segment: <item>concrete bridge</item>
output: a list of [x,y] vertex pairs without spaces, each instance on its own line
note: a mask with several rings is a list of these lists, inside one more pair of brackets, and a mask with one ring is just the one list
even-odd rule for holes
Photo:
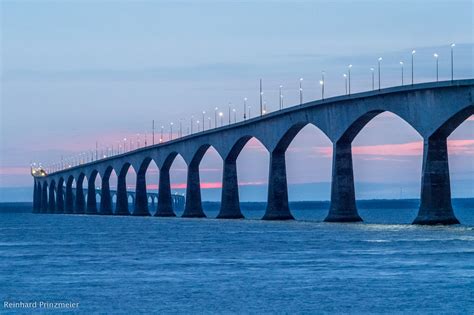
[[[117,215],[149,215],[145,176],[149,163],[154,160],[159,169],[158,210],[154,216],[173,216],[169,170],[176,156],[180,153],[187,165],[187,178],[186,201],[183,217],[205,217],[201,202],[199,165],[206,151],[213,146],[223,159],[223,172],[221,206],[218,218],[242,218],[239,202],[236,159],[247,142],[253,137],[257,138],[270,153],[269,180],[267,207],[263,220],[282,220],[293,219],[288,202],[285,156],[285,152],[292,140],[305,125],[312,124],[321,130],[333,143],[331,205],[325,222],[353,222],[361,220],[356,207],[351,142],[369,121],[386,110],[397,115],[413,127],[424,140],[422,178],[419,212],[414,224],[454,224],[459,223],[452,209],[447,144],[447,137],[465,120],[474,113],[474,80],[470,79],[402,86],[314,101],[288,108],[248,120],[199,133],[55,172],[42,177],[34,177],[34,212],[68,212],[94,214],[112,214],[112,206],[109,179],[113,169],[118,177],[116,209],[113,213]],[[128,207],[126,184],[126,175],[130,167],[134,168],[137,175],[134,207],[131,214]],[[101,176],[102,199],[98,210],[94,185],[97,174]],[[88,181],[88,194],[85,202],[82,186],[85,177]],[[73,199],[72,184],[75,179],[78,192]]]
[[[175,194],[171,194],[172,202],[172,209],[180,211],[184,210],[185,201],[185,197],[183,195]],[[150,210],[152,211],[156,210],[156,206],[158,199],[158,192],[151,192],[147,191],[147,199],[151,209]],[[136,195],[136,191],[127,191],[127,200],[129,200],[129,205],[135,203]],[[110,194],[113,204],[114,198],[116,201],[117,195],[117,190],[110,190]],[[95,192],[96,196],[95,197],[97,201],[97,197],[102,198],[102,190],[96,187]],[[83,189],[83,194],[86,201],[88,198],[88,189]],[[77,189],[72,187],[72,196],[74,200],[76,197],[76,193]],[[63,189],[63,201],[65,197],[65,192]],[[58,188],[56,187],[55,193],[57,194]],[[59,210],[57,206],[55,210]]]

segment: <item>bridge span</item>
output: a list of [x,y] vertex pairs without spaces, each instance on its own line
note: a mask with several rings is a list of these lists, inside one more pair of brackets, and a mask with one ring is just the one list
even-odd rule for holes
[[[149,163],[154,160],[159,169],[158,209],[154,216],[173,216],[169,169],[179,153],[187,164],[187,177],[186,200],[183,217],[205,217],[201,200],[199,165],[206,151],[213,146],[223,159],[223,170],[221,206],[218,218],[242,218],[239,201],[236,160],[246,143],[253,137],[257,138],[270,153],[267,206],[263,220],[282,220],[293,219],[289,206],[286,173],[285,152],[293,139],[304,126],[312,124],[321,130],[333,143],[331,203],[325,222],[352,222],[361,221],[356,205],[351,145],[353,140],[369,121],[381,113],[387,111],[399,116],[416,130],[424,140],[420,204],[418,215],[413,224],[454,224],[459,223],[452,209],[447,144],[447,137],[465,120],[474,113],[474,79],[409,85],[318,100],[291,107],[230,125],[197,133],[170,141],[72,167],[34,178],[34,212],[105,214],[150,216],[145,176]],[[131,165],[137,171],[134,211],[129,211],[126,183],[126,175]],[[109,180],[112,170],[116,172],[118,178],[116,207],[113,212]],[[97,174],[101,176],[102,199],[98,210],[94,185]],[[82,185],[86,177],[89,192],[85,201]],[[73,198],[72,185],[75,180],[78,193]]]

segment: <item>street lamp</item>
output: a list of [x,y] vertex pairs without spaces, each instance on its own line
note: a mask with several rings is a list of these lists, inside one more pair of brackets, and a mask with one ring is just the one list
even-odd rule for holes
[[221,121],[221,126],[223,126],[223,112],[219,112],[219,116]]
[[345,93],[347,96],[348,91],[347,80],[347,74],[344,73],[343,75],[345,83]]
[[244,108],[243,115],[243,119],[246,120],[246,110],[247,112],[246,106],[247,108],[246,104],[247,98],[244,98]]
[[264,100],[263,105],[263,110],[262,114],[266,114],[267,110],[266,112],[266,103]]
[[204,132],[205,129],[205,116],[206,112],[204,111],[202,111],[202,124],[203,122],[202,128]]
[[183,121],[182,117],[179,121],[179,137],[183,137],[182,126],[182,119]]
[[260,115],[263,115],[263,94],[262,83],[262,79],[260,79]]
[[231,104],[229,101],[228,110],[228,123],[230,126],[231,122]]
[[194,121],[194,117],[192,114],[190,121],[190,133],[193,134],[193,127]]
[[352,64],[349,64],[348,67],[348,93],[350,96],[351,92],[351,72]]
[[414,82],[414,56],[416,52],[415,50],[412,50],[411,57],[411,83],[413,86]]
[[208,128],[211,129],[212,128],[211,123],[211,117],[208,117]]
[[215,122],[214,126],[216,129],[217,125],[217,115],[218,107],[215,107],[214,116],[215,116],[214,119],[215,117],[214,121],[215,119],[214,123]]
[[156,121],[152,120],[152,143],[154,146],[155,142],[155,136],[154,138],[155,134],[155,122]]
[[163,135],[164,130],[164,126],[161,126],[161,131],[160,142],[161,144],[164,140]]
[[382,59],[382,57],[379,57],[378,60],[378,88],[380,91],[381,87],[381,73],[380,69],[381,71],[380,67]]
[[283,107],[283,99],[282,90],[283,86],[281,84],[279,87],[279,109],[281,110]]
[[322,78],[319,82],[321,87],[322,100],[324,100],[324,87],[325,75],[325,71],[322,71]]
[[200,121],[198,120],[196,121],[197,125],[197,132],[201,131],[200,130]]
[[374,90],[374,68],[372,67],[370,68],[371,72],[372,86],[372,90]]
[[436,80],[438,83],[439,79],[439,70],[438,72],[439,66],[439,62],[438,57],[440,56],[436,53],[433,54],[433,55],[436,61]]
[[303,102],[303,93],[302,84],[303,78],[300,78],[299,84],[299,88],[300,102],[300,106]]
[[454,51],[455,43],[453,43],[450,45],[451,49],[451,81],[453,81],[454,77]]
[[234,116],[234,123],[236,123],[236,109],[234,108],[232,109]]
[[127,139],[125,138],[123,139],[124,143],[123,148],[124,152],[123,150],[124,154],[126,151],[126,143]]
[[401,67],[401,84],[403,87],[404,83],[404,63],[405,62],[401,61],[399,63]]
[[173,122],[171,122],[170,125],[170,139],[171,141],[173,139],[172,135],[173,137]]

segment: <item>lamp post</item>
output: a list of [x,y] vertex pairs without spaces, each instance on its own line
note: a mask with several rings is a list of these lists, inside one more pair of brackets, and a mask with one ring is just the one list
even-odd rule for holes
[[231,104],[229,101],[228,110],[228,125],[232,124],[231,123]]
[[243,115],[243,119],[246,120],[247,105],[246,104],[247,98],[244,98],[244,108]]
[[193,128],[194,120],[194,116],[192,115],[190,119],[190,133],[193,134]]
[[251,119],[251,106],[248,106],[248,118]]
[[411,57],[411,83],[413,86],[414,82],[414,56],[416,52],[415,50],[412,50]]
[[214,127],[217,128],[217,113],[218,107],[215,107],[214,116],[215,116],[214,119],[215,117],[214,122]]
[[454,51],[455,43],[453,43],[449,46],[451,47],[451,52],[450,50],[451,54],[451,81],[453,81],[454,77]]
[[281,84],[279,87],[279,108],[280,110],[283,109],[283,99],[282,90],[283,86]]
[[351,72],[352,64],[349,64],[348,67],[348,93],[350,96],[351,92]]
[[137,137],[137,145],[136,149],[139,149],[140,147],[140,135],[138,132]]
[[303,78],[300,78],[299,85],[299,90],[300,102],[300,106],[303,102],[303,93],[302,84]]
[[208,117],[208,128],[211,129],[212,128],[211,123],[211,117]]
[[263,94],[262,83],[262,79],[260,79],[260,115],[263,115]]
[[152,143],[154,146],[155,142],[155,136],[154,138],[155,132],[155,122],[156,121],[152,120]]
[[348,91],[347,80],[347,74],[344,73],[343,76],[345,84],[345,93],[347,96]]
[[184,119],[180,119],[179,122],[179,137],[183,137],[182,126],[182,120]]
[[404,63],[405,62],[401,61],[399,63],[401,67],[401,84],[403,87],[404,83]]
[[173,138],[173,122],[171,122],[170,125],[170,140],[174,139]]
[[321,88],[322,100],[324,100],[324,91],[325,75],[325,71],[322,71],[322,77],[319,83],[320,83]]
[[223,125],[223,112],[219,112],[220,121],[221,123],[221,128]]
[[200,130],[200,121],[198,120],[196,121],[197,125],[197,132],[201,131]]
[[205,116],[206,112],[204,111],[202,111],[202,125],[203,123],[202,128],[204,132],[205,129]]
[[161,144],[164,140],[163,136],[164,130],[164,126],[161,126],[161,131],[160,142]]
[[439,79],[439,62],[438,57],[440,56],[436,53],[433,54],[433,55],[436,61],[436,80],[438,83]]
[[264,100],[263,105],[263,110],[262,114],[266,114],[267,110],[266,109],[266,103]]
[[378,60],[378,88],[380,91],[381,87],[381,65],[382,57],[379,57]]
[[127,139],[125,137],[123,140],[124,144],[123,145],[123,151],[125,154],[126,150],[126,143]]
[[236,110],[234,107],[233,110],[232,109],[234,116],[234,123],[236,123]]
[[374,68],[372,67],[370,68],[371,72],[372,86],[372,90],[374,90]]

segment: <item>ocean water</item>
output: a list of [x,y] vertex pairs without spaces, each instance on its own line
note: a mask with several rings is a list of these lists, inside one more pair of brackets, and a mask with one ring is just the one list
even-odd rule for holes
[[[354,224],[322,223],[326,210],[294,210],[295,222],[270,222],[257,220],[263,215],[263,211],[245,211],[246,220],[232,220],[39,214],[23,213],[0,213],[0,312],[11,311],[4,308],[3,301],[17,301],[77,302],[80,306],[72,311],[81,314],[102,313],[127,314],[148,313],[173,313],[184,314],[207,313],[398,313],[459,314],[474,313],[474,211],[457,208],[456,214],[463,224],[456,226],[413,226],[409,224],[416,214],[416,209],[361,209],[360,213],[366,222]],[[207,211],[208,216],[215,216],[215,212]],[[29,313],[25,308],[16,312]],[[52,310],[36,309],[41,313]]]

